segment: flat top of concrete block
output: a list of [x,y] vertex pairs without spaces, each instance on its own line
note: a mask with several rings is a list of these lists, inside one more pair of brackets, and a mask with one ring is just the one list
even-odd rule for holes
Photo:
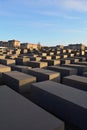
[[39,88],[52,94],[62,98],[63,99],[64,99],[75,104],[85,108],[87,109],[87,99],[86,101],[87,97],[87,92],[79,90],[75,88],[69,87],[69,86],[58,83],[51,81],[45,81],[41,82],[32,84],[34,85],[33,88],[34,86]]
[[85,74],[87,75],[87,72],[82,73]]
[[46,62],[36,61],[30,61],[28,62],[35,63],[44,63]]
[[33,68],[32,70],[36,71],[37,72],[43,73],[49,75],[56,74],[60,74],[60,73],[53,71],[44,69],[38,68]]
[[27,61],[30,63],[34,63],[47,65],[47,63],[42,61]]
[[3,61],[14,61],[16,60],[10,59],[0,59]]
[[51,59],[41,59],[44,61],[50,61],[57,62],[61,60]]
[[19,65],[14,65],[11,67],[19,68],[30,69],[31,67]]
[[87,67],[86,65],[84,65],[72,64],[65,64],[61,66],[63,66],[73,67],[77,67],[78,69],[78,67],[83,68],[85,67],[86,69]]
[[3,130],[56,130],[54,129],[60,130],[64,130],[64,125],[62,121],[52,115],[41,108],[25,98],[8,87],[4,85],[5,86],[0,86],[0,129]]
[[82,82],[87,84],[87,78],[82,76],[75,75],[72,75],[64,77],[66,79],[70,79],[75,81]]
[[5,65],[0,64],[0,73],[11,71],[11,67],[9,67]]
[[59,66],[50,66],[47,68],[55,68],[59,70],[59,69],[62,70],[75,70],[77,69],[67,67]]
[[83,62],[77,62],[77,64],[84,64],[82,65],[87,64],[87,62],[85,61],[81,61]]
[[35,77],[31,75],[27,74],[17,71],[13,71],[9,72],[7,72],[3,73],[13,78],[18,80],[22,80],[32,78],[36,79],[35,78]]
[[11,68],[5,65],[0,64],[0,69],[3,68]]

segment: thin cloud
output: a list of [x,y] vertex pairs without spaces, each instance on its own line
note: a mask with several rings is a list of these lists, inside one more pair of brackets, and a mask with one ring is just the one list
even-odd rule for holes
[[60,17],[66,19],[72,20],[76,20],[77,18],[77,20],[81,18],[82,17],[69,15],[67,13],[65,14],[64,12],[52,11],[46,11],[42,10],[44,11],[37,11],[33,12],[41,15],[47,16]]
[[24,2],[19,0],[19,2],[24,3],[22,4],[26,5],[30,6],[28,5],[33,6],[38,6],[38,8],[45,7],[43,6],[51,7],[60,8],[64,10],[69,9],[76,11],[87,11],[87,0],[60,0],[62,1],[54,0],[43,0],[45,1],[41,0],[38,0],[34,1],[36,0],[28,1],[30,0],[25,0]]
[[80,29],[65,29],[60,31],[63,31],[61,32],[73,33],[83,33],[87,30],[82,29],[78,30]]
[[63,0],[62,3],[62,7],[64,7],[66,9],[74,10],[74,11],[87,12],[87,1],[85,0]]

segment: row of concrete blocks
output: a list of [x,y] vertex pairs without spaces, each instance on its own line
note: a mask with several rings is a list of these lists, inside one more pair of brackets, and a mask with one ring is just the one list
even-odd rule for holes
[[[3,73],[1,78],[2,78],[3,83],[4,83],[9,86],[13,89],[21,93],[26,93],[30,91],[30,84],[33,82],[39,82],[43,81],[50,80],[57,82],[60,82],[60,73],[48,70],[37,68],[35,69],[24,69],[27,70],[23,73],[16,71],[7,72]],[[77,73],[76,72],[75,69],[72,69],[69,71],[70,70],[65,68],[65,70],[67,70],[66,72],[66,75],[70,75],[68,76],[62,75],[62,83],[66,84],[73,87],[78,88],[82,90],[87,91],[87,78],[85,77],[75,75],[71,75]],[[62,66],[61,69],[61,70],[64,69]],[[67,73],[67,72],[71,72],[71,74],[69,73]],[[52,67],[52,68],[56,68],[54,67]],[[61,74],[63,74],[62,71]],[[87,75],[85,74],[84,74],[85,76]],[[56,67],[58,69],[61,67],[58,68]],[[28,74],[23,74],[26,73]]]
[[[84,72],[85,74],[87,70],[87,66],[85,65],[80,65],[72,64],[68,64],[70,65],[56,66],[50,66],[46,68],[48,69],[33,68],[32,68],[25,66],[21,66],[15,65],[10,67],[2,65],[0,65],[0,72],[6,72],[11,71],[12,68],[13,72],[12,71],[11,74],[13,73],[14,76],[14,71],[19,71],[25,73],[36,77],[36,81],[38,82],[48,80],[52,80],[58,82],[62,82],[64,77],[66,76],[73,75],[77,75],[77,74],[81,76],[81,75],[85,75]],[[15,76],[17,73],[19,72],[16,72]],[[85,63],[87,62],[82,62]]]
[[[58,117],[62,118],[63,120],[69,122],[70,119],[70,123],[74,124],[75,125],[83,130],[86,130],[86,122],[85,124],[86,120],[84,120],[87,118],[83,116],[86,115],[87,117],[87,107],[86,110],[81,108],[80,110],[80,106],[84,107],[86,100],[85,101],[86,97],[86,94],[87,96],[86,89],[83,95],[85,94],[85,96],[79,95],[77,94],[81,94],[82,93],[80,89],[82,89],[82,83],[87,84],[86,81],[85,76],[84,78],[83,77],[79,80],[81,81],[79,81],[75,79],[77,78],[79,78],[78,75],[77,77],[73,77],[74,81],[73,80],[72,85],[73,83],[78,81],[79,87],[78,91],[74,96],[74,91],[76,91],[78,90],[72,90],[72,87],[69,87],[69,91],[67,88],[66,94],[65,91],[65,90],[62,89],[62,91],[67,95],[63,98],[64,101],[60,101],[66,103],[62,104],[61,105],[61,109],[62,109],[61,112],[60,111],[59,112]],[[6,84],[12,88],[17,91],[23,92],[27,91],[28,93],[29,98],[33,101],[44,108],[45,109],[49,110],[47,109],[49,108],[45,108],[44,107],[44,105],[43,106],[41,104],[41,102],[39,103],[36,102],[39,102],[39,100],[37,100],[37,97],[40,98],[41,94],[42,95],[40,91],[37,91],[37,89],[33,87],[33,88],[28,85],[31,83],[36,81],[35,77],[23,74],[24,73],[21,73],[13,71],[14,72],[7,72],[3,74],[4,78],[4,80],[6,83]],[[41,88],[42,88],[42,86],[48,87],[49,85],[49,89],[52,89],[52,92],[55,91],[55,86],[61,86],[61,85],[65,87],[66,90],[66,86],[61,84],[50,81],[47,81],[45,82],[40,83]],[[53,104],[52,104],[51,100],[55,103],[56,101],[57,99],[55,98],[56,100],[54,100],[53,95],[52,97],[53,99],[47,100],[48,102],[45,106],[47,106],[47,104],[52,105],[54,106],[54,104]],[[77,115],[73,114],[73,116],[69,115],[69,113],[67,113],[67,109],[71,110],[72,109],[71,113],[76,113],[80,116],[78,120],[78,118]],[[70,104],[67,105],[66,101],[66,96],[70,103]],[[56,113],[54,113],[57,108],[55,107],[54,112],[52,111],[50,111],[51,112],[55,114],[57,117]],[[39,71],[39,73],[43,71],[39,69],[37,69],[36,72]],[[41,98],[43,103],[43,100],[45,104],[45,100],[44,98],[43,98]],[[61,92],[59,90],[61,89],[57,90],[59,91],[60,95],[63,96]],[[64,116],[66,117],[70,117],[68,118],[63,118],[63,114],[66,115]],[[66,109],[65,114],[64,111],[62,108]],[[82,123],[78,124],[79,120]],[[39,83],[35,83],[35,85],[38,85]],[[43,95],[47,95],[45,92]],[[83,120],[82,122],[81,117],[81,115]],[[57,96],[59,96],[55,94],[55,97]],[[63,107],[63,105],[67,106],[65,107]],[[69,100],[69,97],[72,99]],[[66,82],[64,81],[66,84],[67,82],[66,80]],[[14,85],[13,83],[15,83],[15,87]],[[74,102],[74,106],[72,105]],[[43,72],[46,73],[46,71]],[[78,95],[77,98],[76,95]],[[35,99],[35,100],[33,99],[34,97]],[[50,103],[51,101],[51,104],[48,104]],[[58,109],[58,110],[60,110],[60,108]],[[35,74],[34,71],[33,73]],[[36,90],[31,90],[34,89]],[[39,96],[35,96],[36,95],[37,95]],[[71,101],[74,100],[76,101]],[[57,104],[60,104],[60,102],[59,103]],[[75,117],[75,122],[74,120]],[[82,80],[82,79],[82,78],[84,79]],[[71,84],[71,80],[70,82]],[[85,85],[84,87],[86,87]],[[62,98],[64,97],[60,97]],[[60,98],[58,99],[60,100]],[[78,114],[77,112],[78,110]],[[62,111],[63,113],[62,115]],[[85,111],[85,115],[84,113]],[[46,90],[47,92],[47,89]],[[54,96],[54,93],[53,94]],[[69,94],[71,95],[68,95]],[[71,107],[70,105],[71,104]]]
[[86,61],[86,57],[71,58],[61,59],[55,60],[51,59],[53,60],[49,59],[51,60],[45,59],[38,58],[40,59],[38,60],[37,61],[38,57],[35,58],[35,57],[32,58],[36,61],[30,61],[30,58],[28,57],[20,57],[18,58],[14,59],[16,60],[12,59],[0,59],[0,64],[9,65],[16,65],[14,64],[19,65],[25,65],[35,68],[35,67],[42,68],[53,65],[69,64],[77,63],[78,62],[82,60],[82,61]]
[[[12,76],[11,72],[5,73],[4,78],[7,85],[16,91],[21,93],[28,98],[38,105],[59,118],[66,122],[68,122],[75,125],[77,127],[83,129],[81,130],[86,130],[87,111],[87,104],[86,100],[87,96],[87,90],[85,91],[81,91],[82,87],[83,86],[79,86],[79,89],[73,88],[69,86],[68,86],[58,83],[51,81],[45,81],[33,84],[30,86],[31,82],[32,84],[31,78],[32,78],[34,83],[35,79],[36,78],[32,77],[19,73],[19,76],[18,73],[14,71],[14,73],[12,72],[14,74],[12,78],[11,76]],[[25,95],[25,92],[27,92],[27,95]],[[85,88],[87,86],[87,82],[86,84]],[[82,82],[79,82],[80,85],[81,85],[80,83]],[[25,83],[29,82],[28,83],[28,84]],[[73,82],[75,82],[74,80]],[[67,83],[66,81],[65,83]],[[24,79],[25,78],[27,79]],[[87,78],[86,79],[87,81]]]
[[5,86],[0,86],[0,130],[64,130],[64,122],[51,114],[41,108],[25,98],[14,91],[7,86],[3,85]]
[[44,49],[43,48],[40,50],[36,50],[38,51],[34,50],[30,51],[29,49],[14,49],[6,50],[4,49],[0,50],[0,54],[27,54],[31,52],[32,53],[36,52],[35,53],[37,52],[38,55],[45,56],[49,55],[53,56],[51,55],[64,54],[68,54],[66,53],[70,54],[79,55],[84,55],[85,54],[87,50],[82,50],[68,49],[63,49],[59,48],[51,49],[53,48],[46,49],[48,48]]

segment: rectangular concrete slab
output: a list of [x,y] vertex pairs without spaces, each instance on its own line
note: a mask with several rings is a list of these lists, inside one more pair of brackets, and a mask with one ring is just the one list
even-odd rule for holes
[[48,63],[44,62],[31,61],[28,61],[27,64],[29,67],[36,68],[43,68],[48,66]]
[[2,54],[1,56],[0,54],[0,59],[5,59],[6,56]]
[[0,65],[0,73],[7,72],[11,71],[11,67],[1,64]]
[[55,60],[60,59],[60,55],[55,55],[51,56],[52,58],[53,59],[57,59]]
[[60,59],[60,64],[70,64],[71,63],[70,59]]
[[63,78],[63,83],[72,87],[77,88],[82,90],[87,91],[87,78],[82,76],[72,75],[68,76],[67,76]]
[[40,81],[51,80],[58,82],[60,82],[60,73],[53,71],[39,68],[32,68],[34,69],[29,69],[28,68],[27,73],[36,77],[38,82]]
[[86,61],[86,57],[76,57],[80,60],[78,61]]
[[59,66],[48,66],[47,68],[50,70],[55,71],[60,73],[61,79],[61,83],[64,77],[69,75],[73,75],[77,74],[77,69],[65,67]]
[[87,66],[83,65],[71,64],[65,64],[61,65],[64,67],[68,67],[77,69],[77,74],[79,75],[83,75],[83,72],[87,71]]
[[6,72],[2,74],[2,77],[4,81],[4,83],[16,91],[23,93],[25,92],[29,92],[30,88],[30,84],[33,82],[36,82],[36,77],[26,74],[25,74],[21,72],[16,71],[12,71],[10,72]]
[[86,91],[82,91],[78,89],[73,88],[62,84],[51,81],[44,81],[42,82],[36,83],[32,84],[32,85],[29,97],[30,97],[31,100],[45,109],[58,117],[59,117],[69,123],[73,124],[82,130],[86,130],[87,128],[87,100],[86,102],[87,97],[87,93]]
[[11,66],[12,71],[19,71],[25,73],[27,73],[27,69],[30,69],[31,67],[19,65],[13,65],[15,66]]
[[71,62],[71,64],[79,62],[79,59],[77,58],[70,58]]
[[85,72],[84,71],[83,76],[87,77],[87,72]]
[[60,64],[60,60],[50,60],[42,59],[41,61],[48,63],[48,66],[55,65],[59,65]]
[[19,65],[26,65],[29,60],[29,58],[25,57],[18,57],[20,58],[16,58],[16,64]]
[[74,64],[81,65],[86,65],[87,67],[87,61],[82,62],[84,61],[80,62],[78,62]]
[[51,60],[53,58],[50,56],[42,56],[42,59]]
[[0,59],[0,63],[4,65],[15,65],[15,60],[11,59]]
[[2,75],[3,72],[7,72],[11,71],[11,67],[1,64],[0,65],[0,85],[3,85],[4,84],[3,80]]
[[0,130],[64,130],[64,125],[63,121],[60,120],[44,110],[33,103],[25,98],[14,91],[6,86],[1,86],[0,89]]
[[30,58],[30,61],[40,61],[41,59],[41,57],[32,57],[34,56],[28,58]]

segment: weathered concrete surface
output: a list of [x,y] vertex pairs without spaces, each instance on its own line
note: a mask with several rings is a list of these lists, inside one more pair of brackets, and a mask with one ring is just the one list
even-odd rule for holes
[[16,59],[16,64],[19,65],[27,65],[27,63],[29,60],[29,58],[27,57],[19,57],[17,58]]
[[64,130],[64,123],[60,120],[44,110],[39,107],[17,93],[11,89],[6,86],[1,86],[0,89],[0,130]]
[[48,66],[49,65],[45,62],[40,62],[32,61],[28,61],[28,64],[26,64],[30,67],[35,68],[43,68]]
[[71,62],[69,58],[67,59],[60,59],[60,64],[70,64]]
[[7,65],[0,64],[0,73],[7,72],[11,71],[11,67],[5,66]]
[[79,61],[86,61],[86,57],[75,57],[79,59]]
[[0,64],[0,85],[3,85],[4,84],[3,80],[2,75],[3,72],[7,72],[11,71],[11,67],[9,67],[5,65]]
[[87,78],[82,76],[72,75],[68,76],[67,76],[63,78],[63,83],[72,87],[77,88],[82,90],[87,91]]
[[25,93],[23,92],[29,92],[30,88],[30,84],[33,82],[36,82],[36,77],[22,73],[23,72],[14,71],[10,71],[12,72],[7,72],[2,74],[2,77],[4,81],[4,83],[16,91],[21,92]]
[[83,76],[87,77],[87,72],[85,72],[84,71]]
[[25,73],[27,73],[27,70],[31,68],[31,67],[19,65],[15,65],[11,66],[12,71],[19,71]]
[[7,65],[15,65],[15,60],[11,59],[0,59],[0,64]]
[[84,72],[87,71],[87,66],[83,65],[71,64],[64,64],[61,66],[73,68],[77,69],[77,74],[79,75],[83,75]]
[[34,69],[29,69],[28,68],[27,73],[36,77],[38,82],[40,81],[51,80],[58,82],[60,82],[60,73],[53,71],[39,68],[32,68]]
[[59,66],[48,66],[47,68],[50,70],[55,71],[60,73],[61,79],[61,83],[64,77],[69,75],[73,75],[77,74],[77,69],[65,67]]
[[87,67],[87,62],[86,61],[82,62],[84,61],[80,62],[78,62],[74,64],[82,65],[86,65]]
[[87,130],[87,100],[87,93],[86,91],[82,91],[78,89],[73,88],[62,84],[51,81],[45,81],[41,82],[32,84],[30,95],[29,95],[31,100],[45,109],[58,117],[59,117],[67,122],[68,122],[75,125],[82,130]]
[[60,64],[60,60],[50,60],[42,59],[41,61],[48,63],[48,66],[55,65],[59,65]]

